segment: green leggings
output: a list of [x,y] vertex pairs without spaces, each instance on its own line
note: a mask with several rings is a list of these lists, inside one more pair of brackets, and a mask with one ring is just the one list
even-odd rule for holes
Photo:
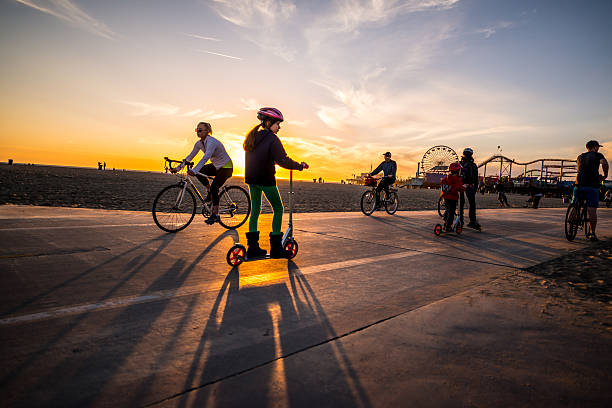
[[249,232],[254,232],[258,231],[257,226],[259,217],[261,210],[261,200],[262,192],[264,193],[266,198],[271,205],[274,213],[272,223],[272,233],[281,233],[283,210],[283,204],[277,186],[264,186],[249,184],[249,187],[252,205],[249,223]]

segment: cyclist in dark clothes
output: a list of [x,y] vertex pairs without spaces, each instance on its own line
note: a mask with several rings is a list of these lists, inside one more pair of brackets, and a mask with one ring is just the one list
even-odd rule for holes
[[376,189],[376,207],[380,207],[380,192],[384,189],[387,194],[389,193],[389,186],[394,184],[396,180],[397,165],[395,161],[391,160],[391,153],[387,151],[384,155],[384,161],[380,163],[378,167],[368,174],[371,176],[378,174],[381,171],[383,171],[383,176],[380,181]]
[[304,162],[298,163],[288,157],[280,140],[276,135],[280,128],[280,124],[284,119],[282,114],[278,109],[267,107],[259,109],[257,118],[262,122],[253,128],[248,134],[243,145],[245,152],[245,183],[249,185],[252,205],[247,236],[247,258],[262,257],[267,252],[259,247],[259,232],[257,228],[258,218],[261,211],[261,197],[263,193],[272,206],[274,212],[270,237],[270,258],[290,258],[291,253],[281,247],[282,234],[281,230],[283,210],[283,204],[276,184],[275,173],[275,164],[287,169],[300,170],[310,167]]
[[[577,172],[576,185],[578,196],[582,199],[586,200],[586,204],[591,226],[591,233],[589,240],[594,241],[598,241],[595,231],[597,222],[597,210],[599,202],[599,189],[601,184],[608,176],[609,165],[603,154],[598,152],[600,145],[597,141],[592,140],[586,143],[587,152],[586,152],[577,157]],[[604,174],[600,176],[599,171],[600,164]]]

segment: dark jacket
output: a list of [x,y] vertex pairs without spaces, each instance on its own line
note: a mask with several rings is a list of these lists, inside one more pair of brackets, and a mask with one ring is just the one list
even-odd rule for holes
[[245,151],[245,183],[266,186],[276,186],[275,171],[275,164],[287,169],[302,170],[303,166],[288,157],[279,138],[269,130],[265,129],[259,131],[255,136],[255,149],[251,152]]
[[374,175],[378,173],[382,170],[385,177],[390,176],[394,179],[396,178],[396,174],[397,168],[396,162],[392,160],[388,161],[390,162],[384,161],[375,169],[369,174]]
[[478,179],[478,168],[473,159],[467,159],[463,157],[460,163],[463,168],[462,173],[462,177],[464,184],[471,184],[474,188],[478,187],[479,182]]

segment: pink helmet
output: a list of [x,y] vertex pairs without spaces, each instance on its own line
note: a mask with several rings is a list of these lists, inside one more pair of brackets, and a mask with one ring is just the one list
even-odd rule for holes
[[259,110],[257,116],[259,120],[272,119],[282,122],[284,119],[282,114],[278,109],[270,107],[264,107],[260,109]]
[[449,171],[453,172],[457,172],[461,170],[462,168],[461,164],[457,162],[453,162],[455,163],[451,163],[449,167]]

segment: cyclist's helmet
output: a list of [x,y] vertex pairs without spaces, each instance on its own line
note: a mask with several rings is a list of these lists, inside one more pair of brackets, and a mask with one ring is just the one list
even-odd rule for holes
[[278,109],[270,107],[264,107],[260,109],[259,110],[257,116],[259,120],[263,121],[267,119],[272,119],[276,121],[282,122],[284,119],[282,114]]
[[456,162],[449,164],[449,171],[454,172],[459,172],[462,168],[461,164],[457,162]]
[[386,152],[382,155],[385,157],[391,157],[391,153],[390,152]]
[[463,152],[463,156],[468,157],[472,157],[473,153],[473,151],[472,149],[468,147],[469,148],[465,148]]

